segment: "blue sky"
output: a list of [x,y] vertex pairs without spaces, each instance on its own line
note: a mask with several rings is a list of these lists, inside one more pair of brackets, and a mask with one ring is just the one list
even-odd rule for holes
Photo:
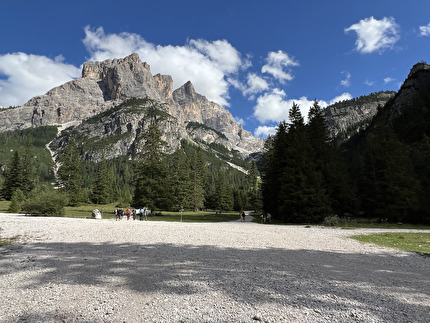
[[85,61],[124,57],[136,51],[150,66],[153,74],[172,74],[175,90],[190,79],[198,92],[227,108],[244,128],[261,137],[273,132],[279,122],[288,118],[288,111],[293,101],[299,103],[304,116],[315,98],[324,106],[334,102],[383,90],[398,90],[414,64],[421,61],[430,62],[430,0],[416,0],[412,2],[393,0],[358,1],[354,0],[312,1],[263,0],[173,1],[168,0],[114,1],[105,0],[37,1],[6,0],[0,2],[0,105],[5,107],[21,105],[34,96],[46,93],[50,89],[80,76],[82,65]]

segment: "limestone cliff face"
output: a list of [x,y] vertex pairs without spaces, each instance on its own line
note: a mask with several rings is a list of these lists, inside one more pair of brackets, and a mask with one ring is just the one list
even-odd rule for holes
[[367,127],[372,119],[376,114],[378,110],[378,107],[383,107],[387,102],[389,100],[394,97],[395,92],[388,91],[386,92],[379,92],[357,98],[336,103],[327,107],[324,111],[328,126],[330,137],[336,137],[341,140],[346,140],[358,131]]
[[412,104],[415,97],[421,91],[427,91],[430,83],[430,65],[422,62],[414,65],[411,70],[407,78],[402,85],[398,92],[394,97],[391,105],[390,106],[390,121],[400,116],[406,108]]
[[[59,125],[83,123],[73,129],[75,134],[85,134],[84,140],[105,142],[107,146],[98,151],[86,151],[87,159],[97,159],[103,152],[107,158],[126,154],[135,155],[143,143],[139,140],[139,136],[149,123],[144,110],[136,111],[115,109],[130,98],[149,98],[159,103],[168,117],[159,124],[164,139],[168,144],[168,150],[172,151],[178,147],[182,138],[200,144],[209,144],[214,143],[222,145],[231,151],[237,151],[244,157],[263,150],[263,140],[253,136],[238,125],[231,114],[225,109],[195,92],[193,85],[189,82],[173,92],[173,79],[166,75],[152,75],[148,64],[142,62],[136,53],[124,58],[108,60],[101,62],[89,62],[84,64],[81,78],[73,80],[51,90],[44,95],[34,97],[22,106],[11,109],[0,109],[0,132],[44,125]],[[61,147],[64,137],[54,142],[53,148]],[[102,115],[97,122],[86,122],[98,115]],[[186,127],[190,124],[201,124],[201,127]]]

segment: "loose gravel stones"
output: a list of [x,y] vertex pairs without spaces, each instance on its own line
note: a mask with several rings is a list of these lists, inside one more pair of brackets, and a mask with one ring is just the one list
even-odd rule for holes
[[346,230],[318,227],[266,225],[246,222],[214,223],[183,223],[140,221],[126,221],[33,217],[5,214],[0,214],[1,237],[21,236],[18,243],[0,248],[0,322],[430,322],[430,258],[411,253],[360,243],[349,238],[350,235],[380,232],[385,230]]

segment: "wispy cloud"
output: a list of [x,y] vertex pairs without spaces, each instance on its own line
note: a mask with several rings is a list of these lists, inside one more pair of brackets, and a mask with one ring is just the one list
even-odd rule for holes
[[419,28],[420,34],[420,36],[424,36],[425,37],[430,36],[430,23],[428,23],[428,24],[424,26],[420,26]]
[[349,72],[345,71],[344,71],[342,72],[341,73],[346,76],[345,77],[343,80],[341,80],[340,84],[345,87],[349,87],[350,85],[351,74]]
[[384,77],[384,84],[390,83],[394,81],[395,81],[395,79],[390,77],[386,77],[385,79]]
[[357,36],[356,45],[356,50],[361,53],[370,53],[377,52],[381,53],[385,50],[393,47],[395,43],[399,40],[399,26],[392,17],[389,18],[385,17],[379,21],[373,17],[369,18],[363,19],[347,28],[343,29],[346,33],[352,31],[356,32]]

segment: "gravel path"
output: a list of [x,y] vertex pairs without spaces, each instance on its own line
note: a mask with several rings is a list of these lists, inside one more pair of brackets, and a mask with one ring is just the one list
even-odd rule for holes
[[353,234],[372,233],[384,230],[346,230],[315,227],[266,225],[246,222],[214,223],[181,223],[142,221],[125,221],[34,217],[0,214],[1,235],[5,237],[20,236],[20,243],[0,248],[0,322],[430,322],[430,259],[416,254],[360,243],[347,237]]

